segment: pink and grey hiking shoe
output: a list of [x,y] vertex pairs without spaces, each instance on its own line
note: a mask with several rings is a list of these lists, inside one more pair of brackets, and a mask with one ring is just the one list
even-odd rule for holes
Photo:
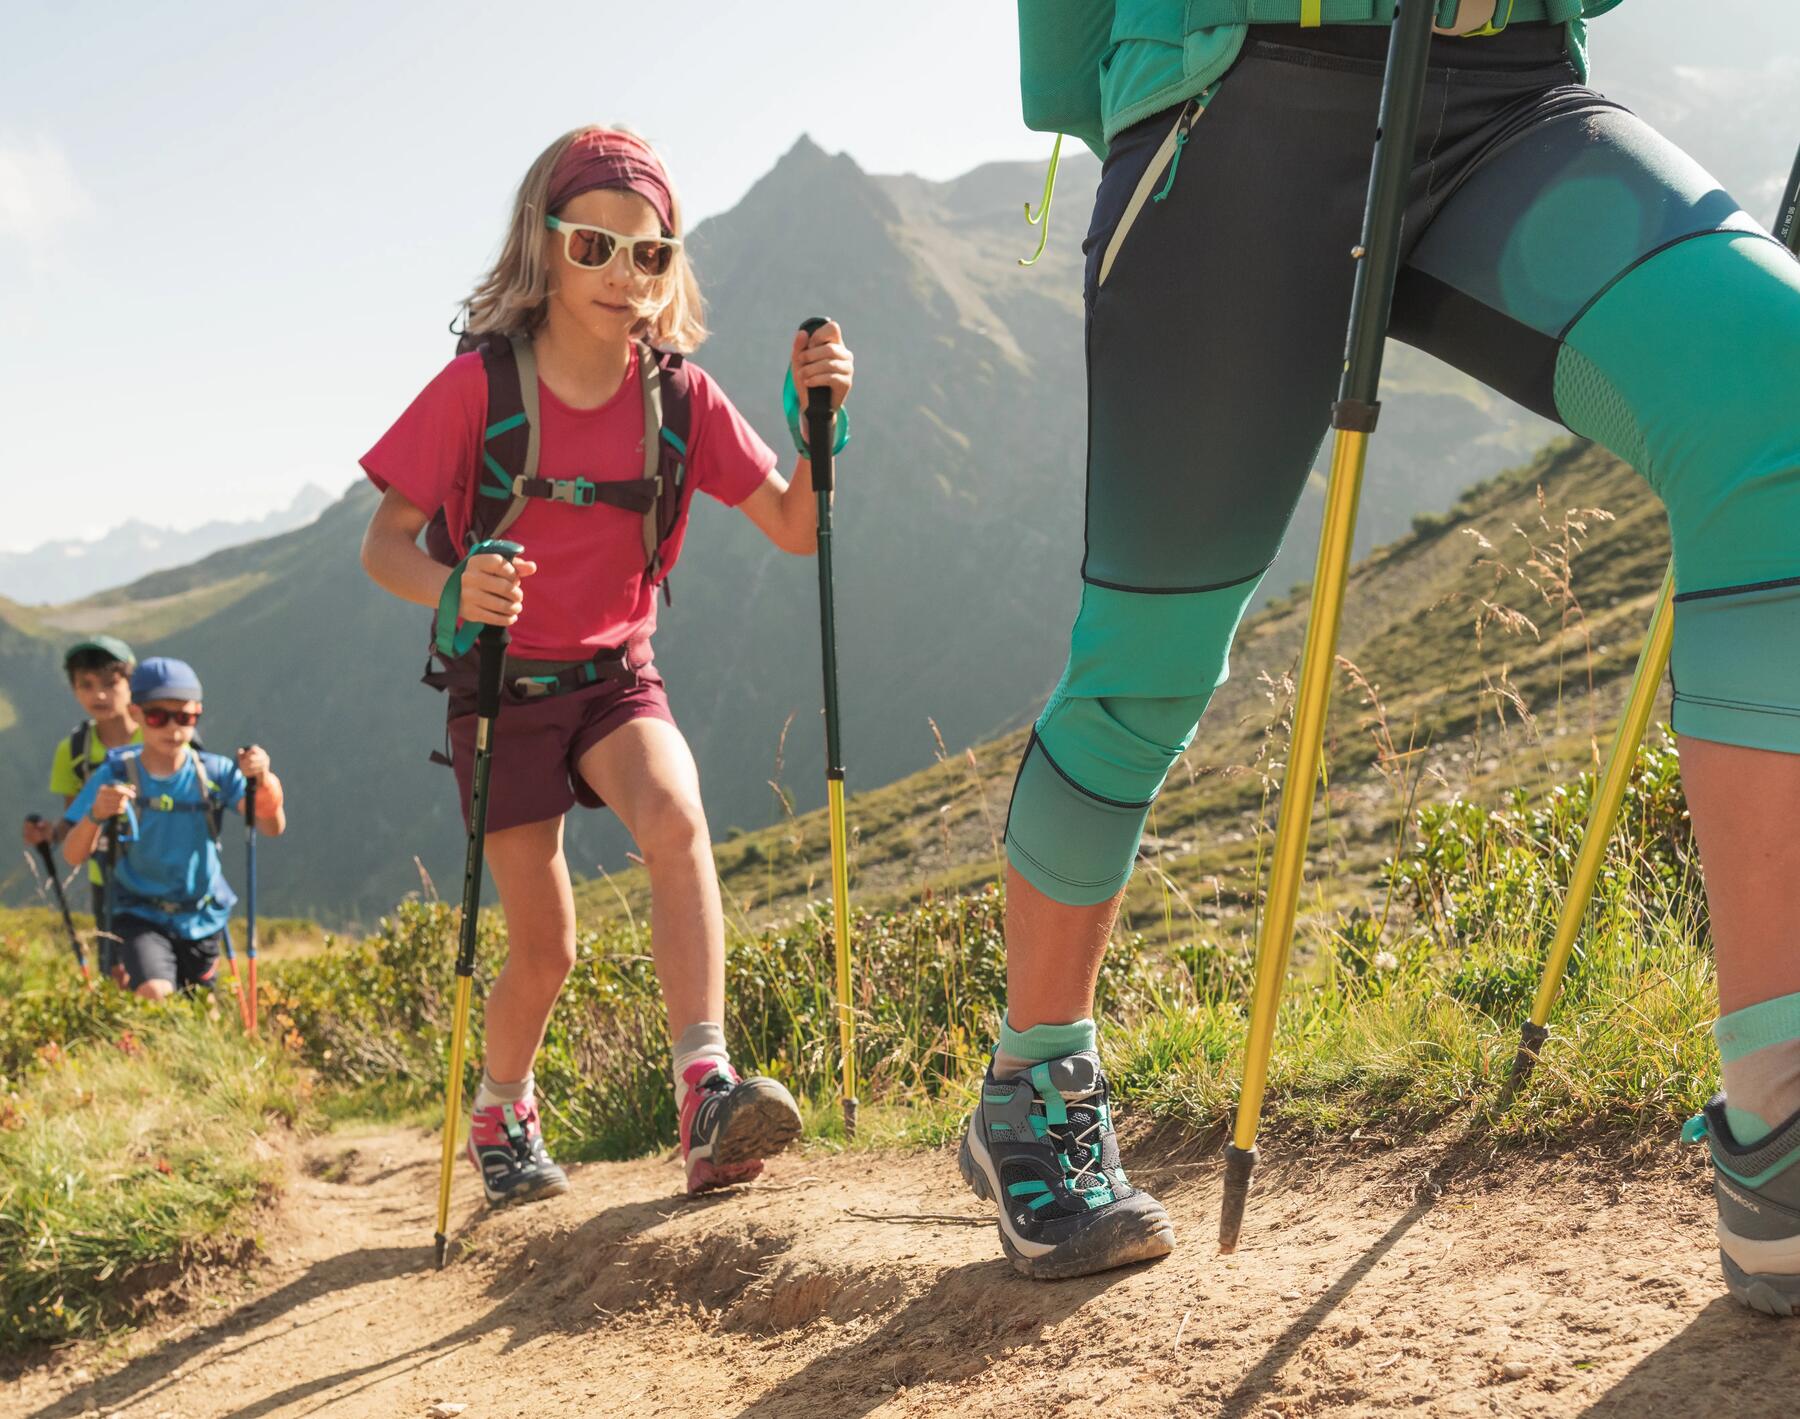
[[535,1099],[527,1098],[517,1103],[500,1103],[476,1109],[472,1115],[467,1154],[480,1173],[487,1201],[493,1206],[503,1206],[563,1194],[570,1189],[565,1172],[551,1160],[544,1145]]
[[686,1168],[686,1184],[689,1195],[752,1180],[762,1172],[764,1159],[783,1151],[799,1134],[803,1123],[792,1095],[777,1081],[762,1076],[741,1081],[729,1065],[702,1058],[688,1067],[683,1076],[687,1089],[680,1116],[680,1144]]

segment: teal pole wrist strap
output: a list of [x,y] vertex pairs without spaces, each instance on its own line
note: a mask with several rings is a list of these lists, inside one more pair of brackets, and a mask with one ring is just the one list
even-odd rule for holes
[[[810,458],[810,451],[801,420],[801,406],[790,368],[785,377],[782,396],[784,413],[798,454],[803,458]],[[841,453],[850,441],[850,418],[847,408],[841,407],[835,411],[835,435],[832,454]]]
[[523,552],[522,544],[501,539],[487,539],[474,544],[452,571],[441,594],[434,626],[434,647],[438,654],[448,659],[460,657],[473,647],[482,629],[482,622],[459,622],[462,576],[470,558],[486,553],[493,553],[510,558]]

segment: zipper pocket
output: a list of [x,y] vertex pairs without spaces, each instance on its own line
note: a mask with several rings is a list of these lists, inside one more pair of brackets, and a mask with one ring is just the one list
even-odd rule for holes
[[1177,120],[1147,165],[1104,252],[1096,283],[1099,287],[1105,284],[1121,246],[1147,203],[1159,179],[1166,177],[1162,190],[1155,193],[1154,200],[1161,202],[1172,189],[1180,157],[1194,124],[1205,109],[1205,102],[1211,95],[1210,89],[1184,104]]

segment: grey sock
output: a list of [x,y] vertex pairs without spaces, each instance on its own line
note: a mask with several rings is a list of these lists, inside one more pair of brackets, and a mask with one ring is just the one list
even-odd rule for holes
[[528,1072],[524,1079],[516,1082],[504,1083],[495,1080],[485,1068],[473,1105],[474,1110],[510,1102],[516,1104],[530,1097],[534,1090],[534,1075]]
[[702,1021],[686,1028],[674,1045],[673,1074],[678,1111],[688,1089],[683,1077],[688,1068],[698,1060],[705,1059],[729,1066],[729,1056],[721,1023]]

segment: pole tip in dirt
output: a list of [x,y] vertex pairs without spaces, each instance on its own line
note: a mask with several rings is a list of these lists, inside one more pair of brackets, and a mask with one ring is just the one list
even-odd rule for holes
[[1548,1028],[1528,1021],[1522,1025],[1520,1043],[1499,1101],[1500,1109],[1508,1107],[1517,1093],[1529,1080],[1541,1051],[1549,1036]]
[[446,1264],[447,1242],[447,1236],[441,1232],[435,1234],[434,1244],[435,1248],[435,1266],[437,1270],[442,1270]]
[[1231,1254],[1237,1246],[1252,1176],[1259,1155],[1256,1146],[1244,1151],[1229,1143],[1225,1149],[1226,1165],[1219,1234],[1219,1247],[1221,1254]]

